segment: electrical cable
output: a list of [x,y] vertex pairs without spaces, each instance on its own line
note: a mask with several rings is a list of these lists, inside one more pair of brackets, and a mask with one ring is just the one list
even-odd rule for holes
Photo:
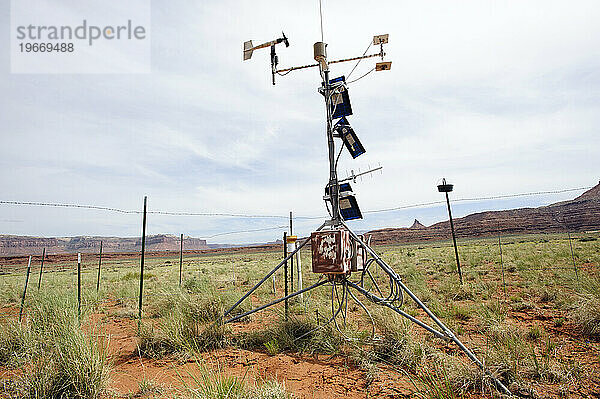
[[346,82],[349,84],[350,84],[354,83],[361,79],[365,77],[375,70],[375,68],[373,68],[367,72],[359,77],[360,78],[355,79],[351,81]]
[[[350,72],[346,78],[346,79],[350,79],[351,76],[354,71],[358,65],[359,65],[363,58],[362,58],[360,59],[359,59]],[[366,50],[364,52],[362,56],[363,57],[364,57],[372,45],[372,41],[370,41],[368,46]]]
[[375,323],[373,318],[371,314],[365,305],[356,297],[354,295],[350,289],[348,287],[348,293],[357,304],[363,309],[370,319],[372,325],[371,340],[372,341],[374,340],[375,332]]

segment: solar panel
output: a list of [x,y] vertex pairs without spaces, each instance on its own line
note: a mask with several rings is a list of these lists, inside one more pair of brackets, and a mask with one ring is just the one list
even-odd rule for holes
[[348,195],[340,199],[339,204],[340,209],[340,213],[343,219],[345,220],[362,219],[362,214],[358,206],[356,199],[353,195]]
[[334,127],[334,131],[338,132],[343,140],[344,144],[354,159],[361,155],[365,153],[366,151],[355,132],[349,124],[346,118],[342,117],[336,124]]
[[352,115],[352,109],[349,97],[348,91],[345,85],[345,78],[346,77],[342,76],[337,78],[331,79],[329,82],[332,87],[333,91],[330,104],[330,110],[332,114],[332,119],[342,118],[340,117]]
[[[343,184],[339,184],[339,193],[344,193],[349,192],[347,193],[352,193],[352,189],[349,183],[341,183]],[[330,194],[329,186],[328,184],[325,188],[325,194],[328,195]]]

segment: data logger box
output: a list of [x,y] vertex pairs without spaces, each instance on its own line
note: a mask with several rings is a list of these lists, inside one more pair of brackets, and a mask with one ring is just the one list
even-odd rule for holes
[[345,274],[349,273],[352,267],[353,250],[351,238],[348,230],[325,230],[311,233],[312,267],[314,273],[327,274]]

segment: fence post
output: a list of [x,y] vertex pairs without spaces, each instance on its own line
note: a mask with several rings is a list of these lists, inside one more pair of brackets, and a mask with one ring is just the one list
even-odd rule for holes
[[232,280],[234,288],[236,285],[236,281],[235,266],[235,262],[232,262],[232,267],[233,278]]
[[21,323],[23,310],[26,294],[28,283],[30,273],[32,256],[30,255],[29,257],[25,283],[23,292],[22,297],[20,309],[19,318],[19,323]]
[[[290,285],[291,291],[294,291],[294,257],[291,257],[290,262]],[[290,211],[289,218],[290,236],[294,235],[293,234],[293,220],[292,211]],[[287,242],[284,244],[287,245]]]
[[44,248],[43,247],[43,251],[41,263],[39,275],[38,284],[37,290],[39,291],[41,286],[41,281],[42,277],[43,269],[44,262],[46,249]]
[[143,211],[142,235],[141,242],[141,253],[140,276],[139,292],[138,313],[138,328],[140,324],[142,316],[142,308],[143,286],[143,281],[145,250],[146,221],[147,207],[147,196],[144,196]]
[[[298,290],[302,290],[303,288],[303,278],[302,274],[301,257],[300,252],[299,250],[296,254],[297,262],[296,261],[297,275],[297,286]],[[304,294],[300,294],[299,296],[301,301],[304,301]],[[294,244],[294,249],[298,248],[297,247],[297,243]]]
[[[287,297],[288,295],[288,263],[286,259],[284,266],[284,296]],[[287,234],[288,233],[284,232],[283,237],[283,245],[284,259],[287,258]],[[286,297],[285,302],[285,319],[286,323],[288,321],[288,317],[289,309],[288,299]]]
[[572,241],[571,237],[570,230],[568,230],[568,235],[570,247],[571,256],[573,265],[575,272],[578,285],[579,283],[578,270],[576,264],[574,256],[573,246],[572,245]]
[[97,276],[97,294],[99,291],[100,279],[101,269],[102,255],[103,243],[101,240],[100,244],[99,257],[98,269]]
[[78,314],[80,317],[81,313],[81,253],[78,253],[77,266],[77,286],[78,306]]
[[182,266],[183,248],[183,243],[184,237],[182,233],[180,236],[180,253],[179,272],[179,287],[181,287],[182,283]]
[[503,259],[502,248],[500,230],[498,225],[498,242],[500,255],[500,259],[502,276],[503,290],[504,294],[504,298],[506,301],[506,291],[505,276],[503,264]]
[[461,268],[457,246],[456,238],[453,221],[448,193],[453,190],[453,184],[448,184],[444,178],[441,185],[438,185],[438,191],[445,193],[445,195],[449,217],[450,226],[451,230],[456,261],[460,282],[461,286],[463,283],[463,281]]

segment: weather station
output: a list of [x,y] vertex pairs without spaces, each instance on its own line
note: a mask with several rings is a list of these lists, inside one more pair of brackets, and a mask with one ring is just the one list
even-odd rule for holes
[[[374,304],[386,307],[416,324],[440,339],[455,343],[470,360],[486,373],[498,390],[505,394],[511,393],[433,312],[407,287],[394,269],[373,250],[368,242],[349,227],[347,222],[364,218],[350,183],[358,177],[382,169],[379,167],[356,175],[353,170],[351,176],[342,180],[338,180],[338,160],[344,147],[354,159],[367,152],[348,120],[353,113],[349,92],[349,82],[344,75],[330,78],[331,66],[353,61],[359,62],[371,58],[380,58],[373,67],[359,79],[374,71],[387,71],[391,69],[392,62],[385,60],[384,46],[389,42],[389,34],[374,35],[366,52],[361,56],[329,61],[327,54],[327,45],[323,40],[321,27],[321,40],[313,44],[313,58],[317,63],[278,69],[279,61],[275,51],[278,44],[284,43],[287,48],[290,44],[286,36],[254,46],[251,40],[243,43],[243,60],[250,60],[254,51],[264,48],[271,48],[271,64],[272,84],[276,83],[276,76],[284,76],[299,69],[318,68],[321,80],[317,90],[323,98],[326,112],[325,129],[327,140],[328,166],[328,180],[323,196],[329,216],[309,237],[298,241],[297,247],[286,255],[284,259],[231,307],[224,314],[220,320],[224,323],[232,322],[282,302],[321,286],[331,285],[332,313],[327,323],[334,323],[337,330],[344,336],[338,325],[336,318],[341,314],[345,321],[348,301],[353,300],[373,320],[369,311],[356,294],[360,294]],[[246,312],[231,317],[231,312],[275,273],[308,243],[311,248],[312,272],[320,276],[316,283]],[[406,298],[412,300],[429,318],[429,323],[403,310]],[[377,268],[377,275],[386,276],[385,283],[381,284],[372,271]],[[366,54],[371,46],[379,47],[378,53]],[[373,322],[372,338],[376,335]]]

